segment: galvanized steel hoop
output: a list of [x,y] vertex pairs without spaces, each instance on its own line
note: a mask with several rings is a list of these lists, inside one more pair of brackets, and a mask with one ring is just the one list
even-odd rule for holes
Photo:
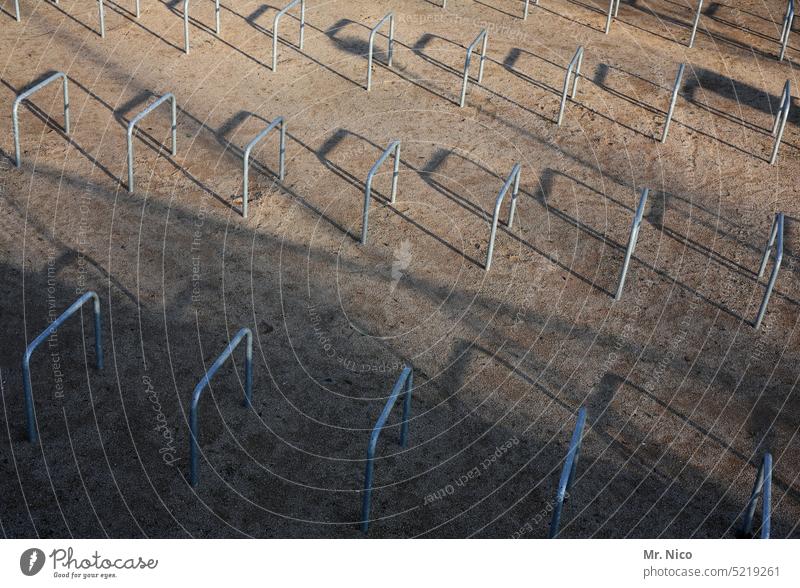
[[482,46],[480,54],[479,70],[476,82],[481,84],[484,68],[484,63],[486,56],[488,33],[486,29],[482,29],[475,39],[467,48],[463,76],[462,87],[459,106],[464,108],[469,75],[469,69],[473,52],[478,43],[482,40]]
[[15,98],[12,108],[12,130],[14,139],[16,168],[21,166],[21,150],[20,146],[18,112],[20,103],[36,92],[59,78],[63,78],[64,130],[66,135],[70,134],[69,108],[68,77],[64,72],[56,72],[27,90],[24,91]]
[[506,195],[513,182],[513,187],[507,227],[512,228],[515,211],[516,207],[520,181],[521,163],[516,163],[504,183],[496,199],[492,219],[485,271],[490,269],[492,261],[495,241],[501,206]]
[[385,160],[393,153],[394,155],[394,163],[391,188],[390,203],[394,204],[396,200],[397,185],[398,181],[400,158],[400,140],[395,140],[389,145],[369,171],[365,185],[365,194],[362,218],[362,228],[360,242],[363,246],[367,242],[369,209],[373,178]]
[[171,133],[172,137],[171,154],[176,156],[176,140],[177,136],[176,129],[176,123],[177,109],[175,96],[171,93],[167,93],[162,96],[144,110],[137,115],[128,123],[127,130],[128,166],[128,192],[134,193],[133,150],[133,133],[135,129],[135,125],[165,101],[171,100]]
[[387,67],[391,68],[393,56],[394,38],[395,27],[394,20],[394,16],[393,12],[389,12],[372,28],[369,36],[368,59],[368,68],[366,90],[370,92],[371,86],[372,75],[373,53],[375,36],[380,28],[388,19],[389,23]]
[[300,25],[299,42],[298,46],[301,51],[303,48],[305,21],[305,0],[292,0],[289,4],[277,13],[274,18],[273,25],[273,30],[272,47],[273,51],[272,60],[272,70],[275,71],[277,67],[277,58],[279,31],[279,23],[282,16],[299,3],[300,5]]
[[275,128],[280,125],[279,154],[279,180],[283,182],[285,175],[285,159],[286,125],[283,117],[279,116],[272,121],[267,128],[262,131],[248,143],[244,151],[243,158],[243,199],[242,214],[245,219],[248,215],[249,185],[249,167],[250,154],[253,148]]

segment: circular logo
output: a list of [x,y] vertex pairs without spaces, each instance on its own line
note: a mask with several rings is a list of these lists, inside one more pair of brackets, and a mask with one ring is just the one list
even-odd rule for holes
[[42,569],[45,563],[45,555],[43,551],[37,548],[30,548],[23,552],[20,558],[20,568],[23,574],[27,576],[34,576]]

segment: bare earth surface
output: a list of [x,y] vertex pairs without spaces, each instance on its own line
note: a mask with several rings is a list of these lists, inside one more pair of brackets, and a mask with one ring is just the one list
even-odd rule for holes
[[[791,112],[776,166],[769,165],[772,121],[787,77],[797,91],[800,32],[794,30],[785,62],[776,59],[784,1],[707,2],[693,50],[687,47],[694,7],[684,0],[623,0],[609,35],[604,35],[605,1],[541,0],[524,22],[520,0],[450,0],[445,11],[429,0],[308,0],[303,51],[298,50],[297,10],[282,18],[278,70],[271,72],[272,18],[283,5],[222,0],[220,37],[215,37],[213,2],[192,3],[191,52],[183,54],[182,2],[144,0],[138,21],[131,1],[106,2],[106,39],[99,38],[96,2],[21,1],[22,23],[12,19],[13,1],[4,0],[0,17],[0,277],[2,401],[0,447],[0,527],[5,537],[357,537],[367,438],[404,363],[413,364],[415,385],[408,447],[398,446],[399,404],[378,444],[370,537],[544,537],[578,408],[587,407],[588,421],[575,483],[561,521],[563,537],[733,537],[764,451],[774,455],[772,536],[800,537],[799,269],[797,264],[800,160],[800,108]],[[26,441],[21,366],[24,348],[68,305],[88,289],[101,295],[106,366],[97,371],[89,306],[32,356],[32,375],[40,444]],[[199,486],[188,485],[188,408],[194,386],[241,326],[254,332],[255,384],[253,410],[243,408],[243,348],[220,370],[201,401]],[[766,283],[755,276],[775,211],[787,214],[784,263],[761,330],[752,326]],[[72,134],[63,135],[59,84],[47,87],[21,108],[22,168],[15,169],[10,112],[15,95],[55,70],[69,74]],[[241,218],[242,148],[277,115],[286,117],[286,182],[277,185],[278,139],[270,134],[254,152],[249,219]],[[394,138],[402,142],[397,203],[388,205],[391,159],[376,178],[367,245],[358,245],[365,178],[374,161]],[[484,271],[494,199],[515,162],[523,166],[515,226],[499,227],[491,271]],[[125,126],[147,104],[168,91],[177,97],[177,156],[169,154],[169,107],[162,106],[141,122],[135,145],[136,192],[128,194]],[[484,26],[490,34],[482,84],[470,83],[465,108],[457,107],[466,48]],[[397,18],[393,67],[385,68],[386,37],[378,36],[371,93],[365,91],[368,30],[391,9]],[[652,189],[623,297],[612,301],[638,196],[644,186]],[[560,128],[555,123],[566,66],[579,44],[585,47],[582,77]],[[678,64],[688,64],[667,143],[658,142]]]

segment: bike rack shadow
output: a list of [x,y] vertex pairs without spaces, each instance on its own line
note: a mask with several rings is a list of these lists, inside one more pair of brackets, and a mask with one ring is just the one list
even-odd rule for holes
[[[328,156],[346,137],[351,136],[375,149],[376,157],[383,153],[383,148],[360,134],[340,128],[324,142],[322,146],[316,151],[306,145],[300,144],[318,158],[323,165],[336,175],[363,193],[366,188],[364,181],[349,171],[330,160]],[[474,264],[480,265],[478,261],[404,213],[391,206],[392,212],[399,217],[449,249],[456,254]],[[371,192],[373,200],[385,206],[389,203],[389,199],[379,190],[373,188]],[[408,169],[420,173],[416,168],[406,161],[401,159],[400,163]],[[359,243],[361,236],[355,234],[348,230],[342,231]],[[398,202],[403,202],[401,197]]]

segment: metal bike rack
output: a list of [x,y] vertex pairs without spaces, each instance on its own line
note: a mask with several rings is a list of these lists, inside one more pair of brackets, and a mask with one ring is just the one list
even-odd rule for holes
[[762,499],[762,517],[760,539],[769,539],[771,530],[771,493],[772,471],[772,457],[770,453],[766,453],[759,468],[753,490],[746,509],[744,519],[741,527],[737,533],[737,537],[742,538],[753,538],[753,521],[756,508],[756,504],[759,497]]
[[507,225],[509,229],[512,227],[516,206],[520,181],[521,163],[516,163],[513,167],[511,172],[497,196],[494,208],[485,268],[485,272],[490,269],[493,255],[494,245],[501,207],[506,194],[513,183],[513,187],[509,215]]
[[368,226],[369,206],[371,197],[372,183],[374,177],[380,167],[389,156],[394,152],[394,164],[391,189],[390,201],[393,205],[396,199],[397,185],[399,172],[400,156],[400,140],[395,140],[390,144],[372,167],[367,176],[365,187],[365,195],[362,222],[362,227],[360,243],[364,245],[367,241]]
[[21,19],[19,4],[19,0],[14,0],[15,16],[16,21],[20,23]]
[[[524,10],[523,15],[523,20],[526,20],[529,14],[529,8],[530,0],[525,0]],[[538,5],[539,1],[540,0],[534,0],[534,5]]]
[[619,279],[618,285],[615,296],[615,301],[621,298],[630,261],[635,249],[646,203],[649,193],[649,188],[643,188],[634,217],[630,232],[629,239],[624,260]]
[[176,101],[175,96],[171,93],[167,93],[159,98],[153,103],[133,118],[129,123],[127,129],[128,169],[128,189],[129,193],[134,193],[133,154],[133,134],[135,125],[161,104],[167,100],[171,100],[171,123],[172,141],[171,152],[172,156],[176,156]]
[[568,451],[560,477],[551,521],[550,525],[548,538],[557,538],[560,528],[560,520],[564,502],[574,482],[575,475],[577,464],[582,442],[583,432],[586,420],[586,407],[581,407],[578,413],[576,424],[570,443]]
[[30,370],[30,359],[34,350],[54,333],[65,321],[79,310],[89,299],[93,300],[96,364],[98,370],[103,370],[103,356],[100,307],[99,297],[95,292],[91,291],[85,293],[68,308],[56,319],[27,346],[22,363],[24,398],[27,423],[28,438],[31,443],[35,443],[38,437],[35,420]]
[[57,72],[17,96],[13,102],[12,113],[12,123],[14,140],[16,168],[21,166],[21,154],[19,134],[18,110],[21,102],[29,97],[36,92],[59,78],[63,78],[64,125],[65,134],[70,135],[69,108],[68,83],[68,78],[66,74],[62,72]]
[[211,379],[225,361],[231,355],[242,339],[246,337],[245,386],[245,407],[250,408],[252,404],[252,333],[249,328],[242,328],[237,333],[226,348],[217,358],[195,388],[193,393],[190,410],[190,483],[192,487],[197,486],[199,477],[199,453],[198,406],[202,393],[209,383]]
[[689,42],[688,47],[692,48],[695,40],[702,9],[703,4],[703,0],[698,0],[698,4],[693,22],[692,31]]
[[[189,37],[189,0],[184,0],[183,14],[184,22],[184,49],[185,55],[189,53],[190,46]],[[215,0],[215,34],[220,35],[220,0]]]
[[405,366],[395,383],[391,393],[372,431],[368,445],[361,519],[361,531],[366,534],[369,527],[369,518],[373,480],[374,461],[377,443],[381,432],[396,401],[403,389],[405,392],[400,437],[400,447],[406,447],[408,436],[409,419],[413,386],[413,370],[411,366]]
[[681,84],[681,83],[685,68],[685,64],[680,64],[673,88],[667,113],[663,133],[661,139],[662,144],[666,142],[669,129]]
[[[104,8],[104,0],[98,0],[99,6],[100,33],[102,38],[105,38],[105,31]],[[140,0],[136,0],[135,6],[136,10],[135,17],[138,19],[140,16]]]
[[469,76],[469,69],[473,50],[482,39],[482,46],[480,55],[479,70],[478,76],[476,81],[479,85],[482,80],[487,47],[488,33],[486,29],[482,29],[473,42],[467,47],[460,101],[460,107],[464,107]]
[[768,303],[775,284],[782,261],[783,251],[784,213],[777,213],[774,218],[771,228],[769,238],[763,254],[758,273],[758,278],[763,277],[772,247],[775,246],[775,257],[773,266],[765,293],[760,306],[754,325],[757,330],[759,328],[765,315]]
[[279,180],[282,182],[285,176],[285,149],[286,127],[283,116],[279,116],[272,121],[267,128],[262,131],[248,143],[244,151],[243,160],[243,199],[242,214],[244,218],[247,218],[248,212],[249,186],[249,164],[250,154],[253,148],[276,127],[280,125],[279,160]]
[[368,72],[367,77],[366,90],[370,91],[371,87],[372,73],[373,53],[375,36],[380,28],[388,19],[389,23],[388,48],[387,67],[391,68],[392,64],[395,26],[394,21],[394,16],[393,12],[389,12],[372,28],[369,37],[368,60]]
[[277,59],[279,22],[281,17],[299,3],[300,5],[300,20],[299,49],[302,50],[303,46],[305,22],[305,0],[292,0],[288,5],[275,15],[273,25],[273,43],[272,70],[275,71],[277,67]]
[[781,44],[781,49],[779,57],[779,61],[783,61],[788,44],[788,42],[795,15],[794,8],[794,0],[788,0],[787,10],[785,16],[780,40]]
[[609,35],[611,25],[613,18],[618,17],[619,3],[620,0],[610,0],[609,5],[607,19],[604,32]]
[[782,94],[780,106],[774,122],[772,132],[775,137],[775,140],[770,160],[770,164],[774,165],[777,160],[778,151],[780,146],[791,106],[791,84],[789,79],[785,83]]
[[580,71],[582,64],[584,50],[583,46],[579,46],[567,67],[559,110],[557,121],[559,127],[562,123],[568,94],[568,90],[570,79],[574,74],[572,92],[572,98],[574,99],[576,95],[578,79],[580,76]]

